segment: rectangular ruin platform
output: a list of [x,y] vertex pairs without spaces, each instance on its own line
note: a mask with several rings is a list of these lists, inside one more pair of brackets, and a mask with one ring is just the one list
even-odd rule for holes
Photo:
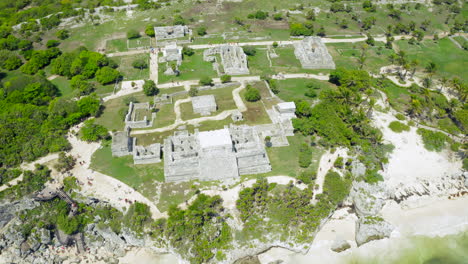
[[129,136],[129,131],[127,128],[126,131],[121,131],[113,133],[112,138],[112,143],[111,148],[112,156],[119,157],[129,155],[131,155],[133,150],[133,140],[134,139]]
[[217,107],[214,95],[203,95],[205,96],[200,96],[192,97],[192,102],[193,112],[199,114],[206,116],[204,115],[209,115],[217,110]]
[[155,33],[155,37],[157,41],[162,40],[173,39],[182,38],[190,34],[190,29],[186,26],[181,25],[177,25],[175,26],[171,26],[155,27],[154,29]]
[[200,132],[196,131],[191,135],[187,131],[177,132],[172,136],[165,139],[164,146],[164,160],[165,178],[166,182],[174,182],[194,180],[222,180],[232,178],[236,178],[240,175],[263,173],[271,171],[271,166],[265,148],[263,140],[260,139],[254,128],[246,125],[240,126],[232,125],[223,129],[217,130]]
[[[212,62],[219,74],[238,75],[244,75],[249,74],[248,64],[246,55],[241,47],[228,45],[224,45],[204,50],[204,60],[207,61]],[[219,54],[222,62],[217,61],[216,55]],[[220,62],[223,70],[219,70],[219,66]]]
[[297,59],[299,59],[303,68],[308,69],[335,69],[335,64],[332,57],[329,53],[324,43],[322,42],[320,37],[305,37],[301,42],[294,44],[295,50],[294,52]]

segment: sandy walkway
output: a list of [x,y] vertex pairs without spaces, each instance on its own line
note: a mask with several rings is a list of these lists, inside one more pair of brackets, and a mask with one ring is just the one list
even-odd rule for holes
[[[143,90],[144,80],[136,80],[132,81],[125,81],[121,82],[121,88],[115,93],[111,95],[104,97],[103,100],[105,102],[109,100],[117,98],[131,94],[144,91]],[[132,85],[134,82],[135,86],[133,87]]]
[[322,155],[319,162],[319,165],[317,173],[317,177],[315,183],[319,185],[318,189],[314,191],[314,201],[317,194],[321,194],[323,191],[323,184],[325,176],[328,172],[330,170],[334,167],[334,163],[338,157],[343,157],[345,161],[347,154],[347,150],[344,148],[337,148],[335,152],[333,154],[329,151]]
[[[120,209],[128,208],[130,204],[124,200],[137,201],[147,204],[150,208],[153,218],[158,218],[166,216],[160,212],[155,205],[140,193],[127,185],[116,179],[93,170],[88,167],[91,162],[92,154],[100,147],[100,143],[89,143],[79,140],[76,136],[69,133],[68,138],[72,146],[70,154],[77,158],[77,165],[71,171],[72,175],[76,177],[79,181],[83,183],[81,192],[85,195],[87,195],[107,201],[113,206]],[[78,125],[71,130],[79,130]],[[79,165],[81,161],[84,165]]]

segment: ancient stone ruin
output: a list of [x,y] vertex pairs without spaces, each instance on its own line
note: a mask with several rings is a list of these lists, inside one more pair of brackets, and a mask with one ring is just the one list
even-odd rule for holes
[[[247,57],[242,48],[237,46],[224,45],[204,50],[204,60],[207,61],[212,62],[214,68],[218,73],[219,75],[223,74],[234,75],[242,75],[249,74],[249,71],[247,63]],[[222,71],[220,68],[220,63],[217,58],[217,54],[219,54],[221,59]]]
[[[136,103],[130,102],[129,107],[129,109],[126,116],[125,117],[125,124],[127,127],[134,128],[144,128],[151,127],[153,124],[153,120],[156,116],[156,113],[152,113],[149,102],[143,103]],[[150,115],[151,119],[148,118]]]
[[134,139],[129,136],[129,128],[126,128],[126,130],[113,133],[112,138],[112,143],[111,147],[112,155],[113,156],[119,157],[129,155],[132,153],[133,149],[133,140]]
[[157,163],[161,161],[161,144],[158,143],[152,144],[148,146],[140,146],[136,145],[136,139],[135,141],[133,151],[133,156],[134,164],[146,164]]
[[301,63],[303,68],[308,69],[335,69],[335,64],[332,57],[328,52],[327,48],[322,42],[320,37],[305,37],[301,42],[294,44],[295,50],[294,52],[297,59],[299,59]]
[[190,134],[186,131],[181,131],[177,132],[172,136],[165,139],[164,144],[164,164],[165,178],[167,182],[172,182],[185,181],[197,179],[202,180],[219,180],[231,178],[236,178],[240,175],[262,173],[270,171],[271,167],[265,150],[264,143],[253,128],[245,125],[241,126],[236,126],[232,125],[219,130],[199,132],[196,130],[194,134]]
[[182,38],[191,33],[187,26],[179,25],[175,25],[177,26],[171,26],[155,27],[154,29],[155,33],[155,37],[157,41],[171,39]]
[[235,122],[241,121],[243,120],[243,116],[241,112],[238,110],[234,110],[231,115],[231,119]]
[[205,116],[205,115],[209,115],[217,110],[217,107],[214,95],[203,95],[205,96],[200,96],[192,97],[192,102],[193,112]]
[[159,59],[159,63],[164,63],[174,61],[179,65],[182,63],[182,47],[178,46],[177,45],[176,43],[172,43],[170,44],[165,46],[162,50],[163,55]]

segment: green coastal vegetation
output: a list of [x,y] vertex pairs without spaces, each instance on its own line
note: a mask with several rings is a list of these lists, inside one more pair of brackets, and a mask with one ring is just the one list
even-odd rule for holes
[[[348,197],[353,182],[377,183],[384,181],[381,174],[395,146],[388,143],[374,121],[376,111],[396,115],[384,128],[394,133],[417,133],[427,150],[439,153],[450,152],[468,171],[468,109],[467,104],[468,84],[467,3],[450,0],[433,0],[431,5],[413,2],[383,4],[371,1],[244,0],[240,2],[132,0],[131,11],[127,0],[2,0],[0,4],[0,180],[2,204],[30,198],[60,177],[65,192],[76,201],[76,213],[70,214],[71,206],[57,197],[17,213],[24,241],[35,239],[37,230],[62,231],[67,235],[86,234],[86,227],[91,224],[120,236],[128,230],[139,238],[150,237],[158,247],[169,248],[191,263],[214,263],[226,260],[227,253],[235,246],[249,248],[278,241],[293,246],[309,245],[321,225]],[[114,132],[125,130],[125,119],[130,102],[150,103],[148,113],[157,115],[151,126],[152,133],[134,135],[138,145],[148,146],[174,134],[182,126],[190,132],[220,129],[234,122],[229,115],[224,120],[208,120],[196,124],[186,123],[165,130],[179,119],[185,121],[202,117],[193,112],[191,102],[179,104],[180,114],[174,107],[176,101],[202,95],[215,95],[218,107],[210,117],[239,107],[232,93],[239,85],[206,90],[202,88],[233,84],[237,77],[256,77],[245,85],[239,96],[246,108],[237,124],[262,125],[273,123],[268,111],[280,102],[295,102],[297,118],[292,119],[294,135],[287,138],[289,146],[271,147],[271,135],[263,138],[272,170],[267,173],[242,176],[236,183],[202,182],[166,183],[164,175],[164,163],[135,164],[131,156],[113,157],[111,147]],[[76,177],[68,176],[79,161],[69,154],[71,133],[87,143],[98,142],[102,146],[93,153],[89,166],[91,170],[110,176],[139,193],[161,211],[166,217],[155,219],[150,205],[132,200],[124,209],[88,202]],[[212,63],[204,60],[204,50],[215,43],[265,42],[241,45],[246,56],[250,74],[233,76],[216,70]],[[182,62],[151,62],[150,46],[161,57],[154,26],[188,25],[193,32],[181,41]],[[327,38],[326,46],[337,69],[304,69],[295,54],[294,41],[308,36]],[[324,153],[333,153],[340,148],[346,148],[347,157],[336,157],[331,169],[318,180],[319,162]],[[119,90],[123,81],[133,81],[131,89],[136,89],[138,79],[143,81],[140,90],[110,99],[106,97]],[[203,191],[215,189],[220,193],[238,187],[238,198],[227,206],[221,195],[208,195]],[[55,152],[58,157],[46,164],[25,165]],[[268,177],[280,175],[297,180],[284,184],[269,182]],[[352,167],[356,162],[365,166],[362,175],[354,176]],[[172,95],[166,104],[157,104],[154,100],[165,94]],[[256,181],[245,188],[244,181]],[[300,77],[282,77],[293,73]],[[199,82],[195,86],[185,81]]]

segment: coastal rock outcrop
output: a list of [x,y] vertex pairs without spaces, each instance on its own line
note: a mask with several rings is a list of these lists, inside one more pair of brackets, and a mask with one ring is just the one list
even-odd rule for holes
[[373,240],[376,240],[384,238],[389,237],[394,228],[393,226],[379,217],[373,217],[369,216],[358,219],[360,220],[356,222],[356,233],[355,237],[357,245],[359,246]]
[[331,246],[331,250],[335,251],[336,252],[341,252],[346,250],[350,248],[351,248],[351,246],[346,240],[338,239],[334,241],[334,242]]

